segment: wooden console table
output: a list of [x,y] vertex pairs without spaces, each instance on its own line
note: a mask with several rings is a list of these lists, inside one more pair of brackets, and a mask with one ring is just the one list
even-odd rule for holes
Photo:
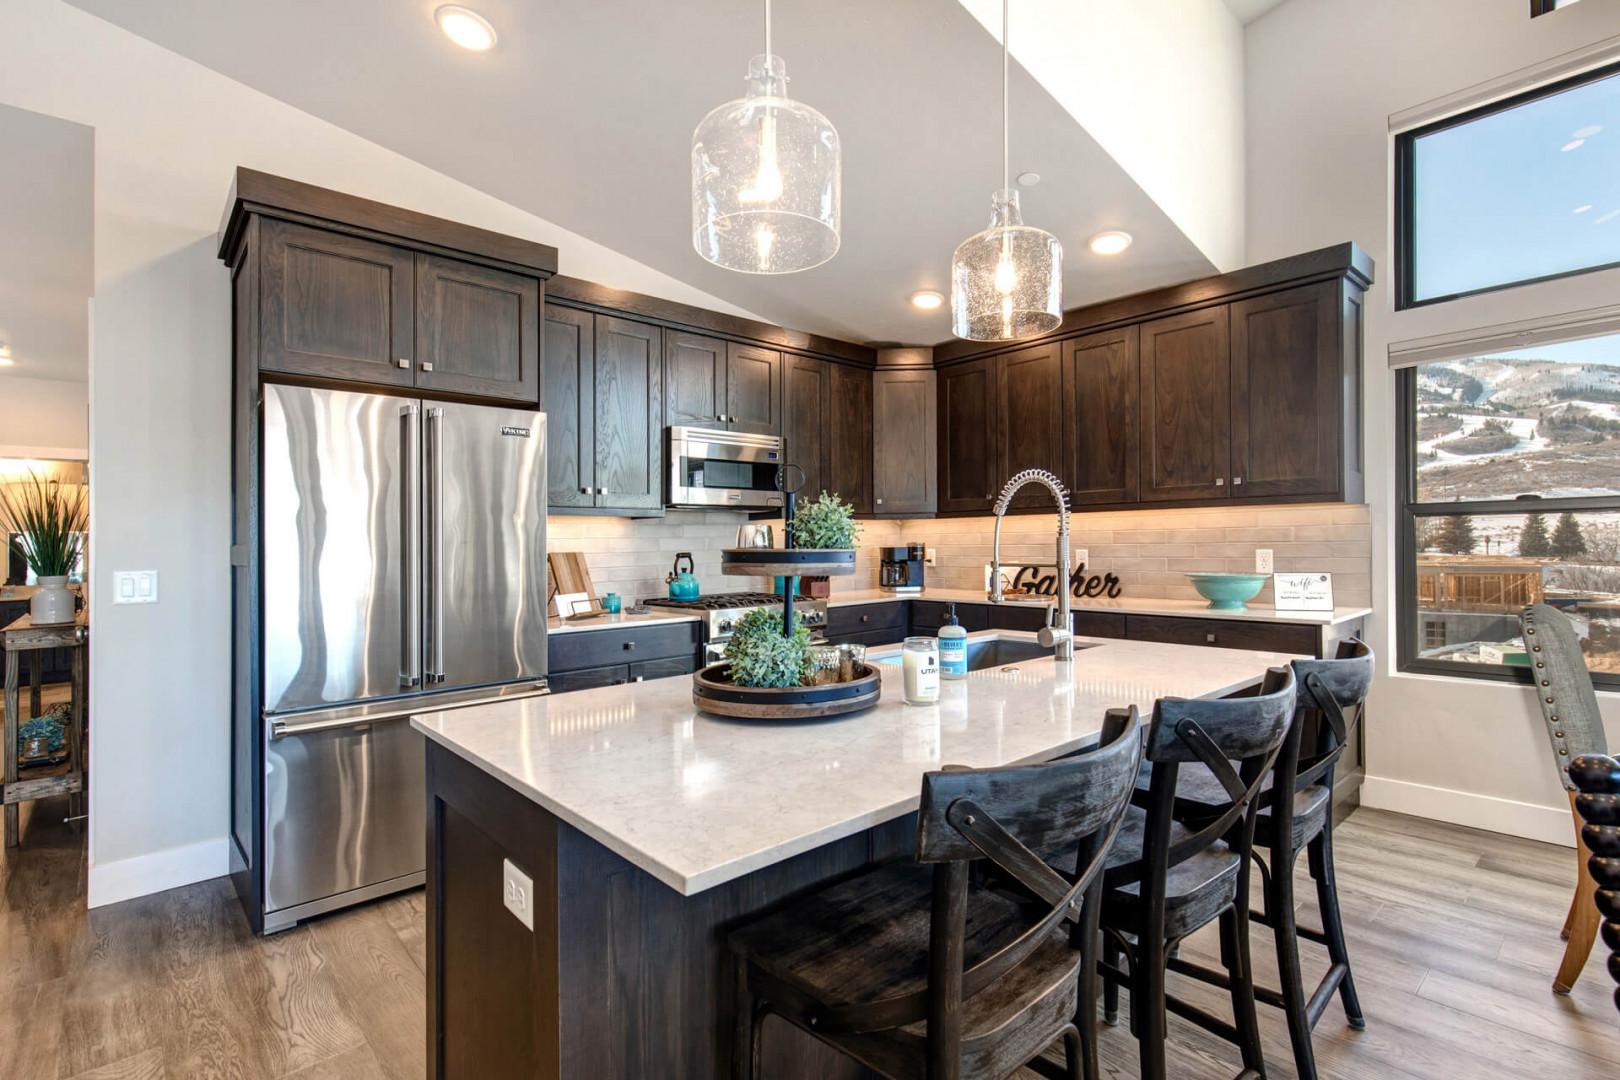
[[[25,614],[0,631],[5,651],[4,730],[0,754],[4,767],[0,798],[4,808],[4,845],[9,848],[19,844],[19,803],[65,793],[74,796],[75,806],[83,789],[86,702],[85,679],[88,630],[86,612],[80,611],[72,623],[35,626],[30,616]],[[19,769],[17,740],[20,723],[20,655],[23,651],[66,648],[71,650],[71,699],[69,721],[65,728],[67,760],[52,765]],[[30,664],[30,718],[41,715],[41,663]]]

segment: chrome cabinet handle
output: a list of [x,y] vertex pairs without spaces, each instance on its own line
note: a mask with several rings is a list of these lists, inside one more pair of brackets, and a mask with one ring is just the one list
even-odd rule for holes
[[882,498],[878,498],[874,501],[876,505],[882,505],[884,501]]
[[593,494],[593,489],[588,486],[584,486],[579,489],[580,493],[587,495]]
[[425,372],[433,372],[434,367],[432,362],[425,361],[421,363],[421,369]]
[[1243,479],[1240,477],[1233,477],[1233,486],[1239,486],[1243,483]]
[[410,366],[410,359],[401,357],[397,361],[398,368],[403,369],[408,369]]
[[1206,643],[1216,643],[1217,639],[1217,634],[1210,632],[1206,634]]
[[445,682],[444,659],[444,576],[442,563],[443,553],[443,408],[435,407],[427,410],[428,429],[431,436],[428,443],[431,460],[431,471],[428,481],[430,516],[429,529],[430,599],[432,607],[432,652],[430,681]]
[[1225,478],[1221,477],[1217,477],[1214,481],[1214,486],[1219,487],[1223,487],[1225,484]]
[[420,609],[422,565],[421,539],[422,529],[420,492],[414,481],[420,474],[420,449],[419,406],[410,403],[400,408],[400,449],[405,480],[401,500],[402,563],[401,568],[403,607],[401,625],[402,687],[417,687],[421,682],[422,613]]

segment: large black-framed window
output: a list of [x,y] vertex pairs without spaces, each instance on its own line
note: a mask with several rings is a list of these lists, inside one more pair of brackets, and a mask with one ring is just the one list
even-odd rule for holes
[[1395,145],[1396,305],[1404,309],[1620,266],[1620,62],[1591,70],[1398,134]]
[[1398,509],[1397,524],[1398,666],[1404,671],[1530,682],[1531,667],[1518,626],[1518,614],[1527,604],[1547,602],[1572,618],[1595,681],[1605,689],[1620,689],[1620,333],[1546,345],[1490,352],[1405,369],[1398,373]]

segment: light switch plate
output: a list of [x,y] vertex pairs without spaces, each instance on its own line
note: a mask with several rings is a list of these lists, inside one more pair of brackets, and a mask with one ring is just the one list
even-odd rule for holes
[[503,860],[503,904],[528,930],[533,931],[533,883],[531,878],[519,869],[509,860]]
[[925,566],[932,567],[936,565],[936,554],[935,549],[931,546],[925,546],[924,553],[924,560]]
[[1255,549],[1255,574],[1269,574],[1274,573],[1273,549]]
[[1077,568],[1089,565],[1089,550],[1084,548],[1074,549],[1071,555],[1071,566]]
[[113,603],[118,604],[147,604],[156,603],[158,599],[158,572],[154,570],[144,571],[114,571],[113,576]]

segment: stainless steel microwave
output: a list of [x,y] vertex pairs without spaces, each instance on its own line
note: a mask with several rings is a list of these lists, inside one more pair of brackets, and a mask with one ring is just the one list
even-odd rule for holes
[[782,507],[783,496],[777,485],[777,472],[784,460],[781,437],[684,426],[668,427],[666,437],[667,484],[666,504],[676,508],[728,508],[762,510]]

